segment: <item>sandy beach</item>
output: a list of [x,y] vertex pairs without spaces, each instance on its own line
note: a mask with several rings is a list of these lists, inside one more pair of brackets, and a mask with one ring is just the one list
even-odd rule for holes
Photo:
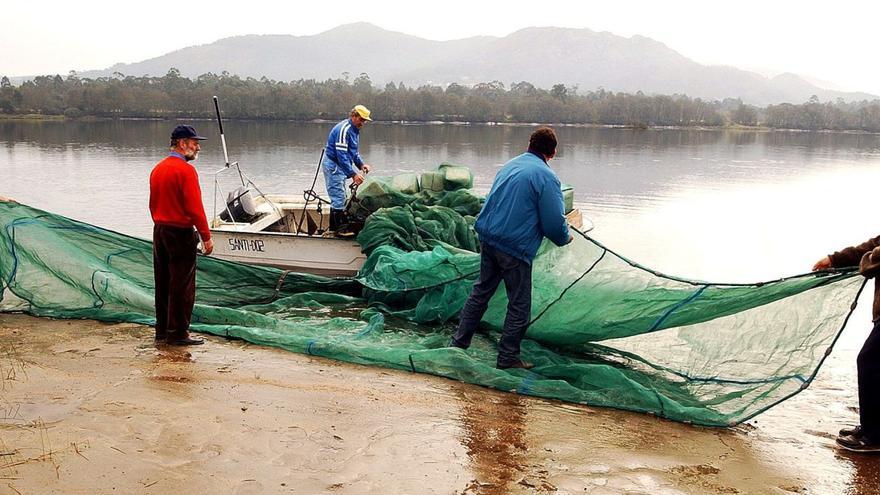
[[502,494],[506,493],[693,494],[880,493],[880,457],[847,454],[833,446],[837,425],[823,420],[821,409],[855,406],[850,387],[828,385],[837,378],[821,372],[814,393],[811,389],[749,422],[732,429],[700,428],[623,411],[574,405],[498,392],[441,378],[336,362],[209,336],[206,345],[185,349],[153,345],[151,328],[136,325],[42,319],[18,314],[1,314],[0,323],[0,494],[218,493],[385,493]]

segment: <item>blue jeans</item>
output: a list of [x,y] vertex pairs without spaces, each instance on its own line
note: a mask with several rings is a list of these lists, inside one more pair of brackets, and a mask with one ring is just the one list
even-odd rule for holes
[[343,210],[345,206],[346,195],[345,184],[347,178],[341,171],[339,166],[325,155],[322,161],[322,167],[326,189],[331,201],[331,208],[337,210]]
[[531,310],[532,266],[528,263],[504,253],[485,243],[481,243],[481,259],[480,274],[460,315],[460,322],[457,330],[452,339],[452,345],[463,348],[468,348],[478,325],[487,308],[488,303],[503,279],[509,301],[507,309],[507,313],[498,347],[497,365],[504,366],[516,363],[520,358],[520,345],[529,324]]

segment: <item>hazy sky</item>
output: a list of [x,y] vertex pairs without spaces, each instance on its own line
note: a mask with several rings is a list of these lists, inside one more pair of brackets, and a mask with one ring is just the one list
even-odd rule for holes
[[698,1],[686,0],[627,0],[531,2],[482,2],[478,0],[446,0],[435,2],[367,0],[359,2],[340,0],[326,2],[264,1],[250,2],[218,0],[204,2],[155,0],[138,2],[91,0],[57,2],[6,0],[0,8],[5,17],[0,33],[0,75],[12,76],[61,73],[106,68],[117,62],[136,62],[188,46],[209,43],[224,37],[248,34],[312,35],[345,23],[365,21],[386,29],[436,40],[447,40],[479,35],[503,36],[527,26],[548,26],[586,28],[627,37],[638,34],[655,39],[699,63],[729,65],[770,75],[789,71],[824,82],[829,89],[858,90],[880,94],[880,64],[877,57],[880,2],[843,0],[822,2],[779,0]]

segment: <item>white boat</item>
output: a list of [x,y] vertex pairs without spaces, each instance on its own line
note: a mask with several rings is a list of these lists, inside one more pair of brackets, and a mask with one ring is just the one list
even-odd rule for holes
[[[297,272],[303,272],[331,276],[355,276],[367,258],[354,238],[341,238],[323,235],[329,226],[329,207],[324,205],[319,213],[316,203],[305,205],[302,196],[269,194],[254,197],[255,218],[248,222],[238,222],[225,215],[226,221],[218,214],[209,222],[214,244],[213,256],[221,259],[280,268]],[[566,215],[570,225],[582,231],[591,230],[592,222],[584,220],[580,211],[576,207]]]
[[329,226],[329,208],[324,205],[320,213],[315,204],[305,205],[301,197],[281,195],[261,195],[255,198],[257,217],[251,222],[226,221],[219,215],[214,217],[210,223],[211,233],[214,240],[214,251],[212,255],[221,259],[275,267],[294,271],[333,276],[354,276],[367,258],[354,238],[340,238],[322,235]]

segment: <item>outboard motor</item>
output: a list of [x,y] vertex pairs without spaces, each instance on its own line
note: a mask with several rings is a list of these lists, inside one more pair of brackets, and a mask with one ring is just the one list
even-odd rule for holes
[[230,192],[227,196],[227,208],[220,214],[220,218],[224,221],[229,222],[252,223],[258,217],[256,209],[256,205],[250,190],[243,186]]

